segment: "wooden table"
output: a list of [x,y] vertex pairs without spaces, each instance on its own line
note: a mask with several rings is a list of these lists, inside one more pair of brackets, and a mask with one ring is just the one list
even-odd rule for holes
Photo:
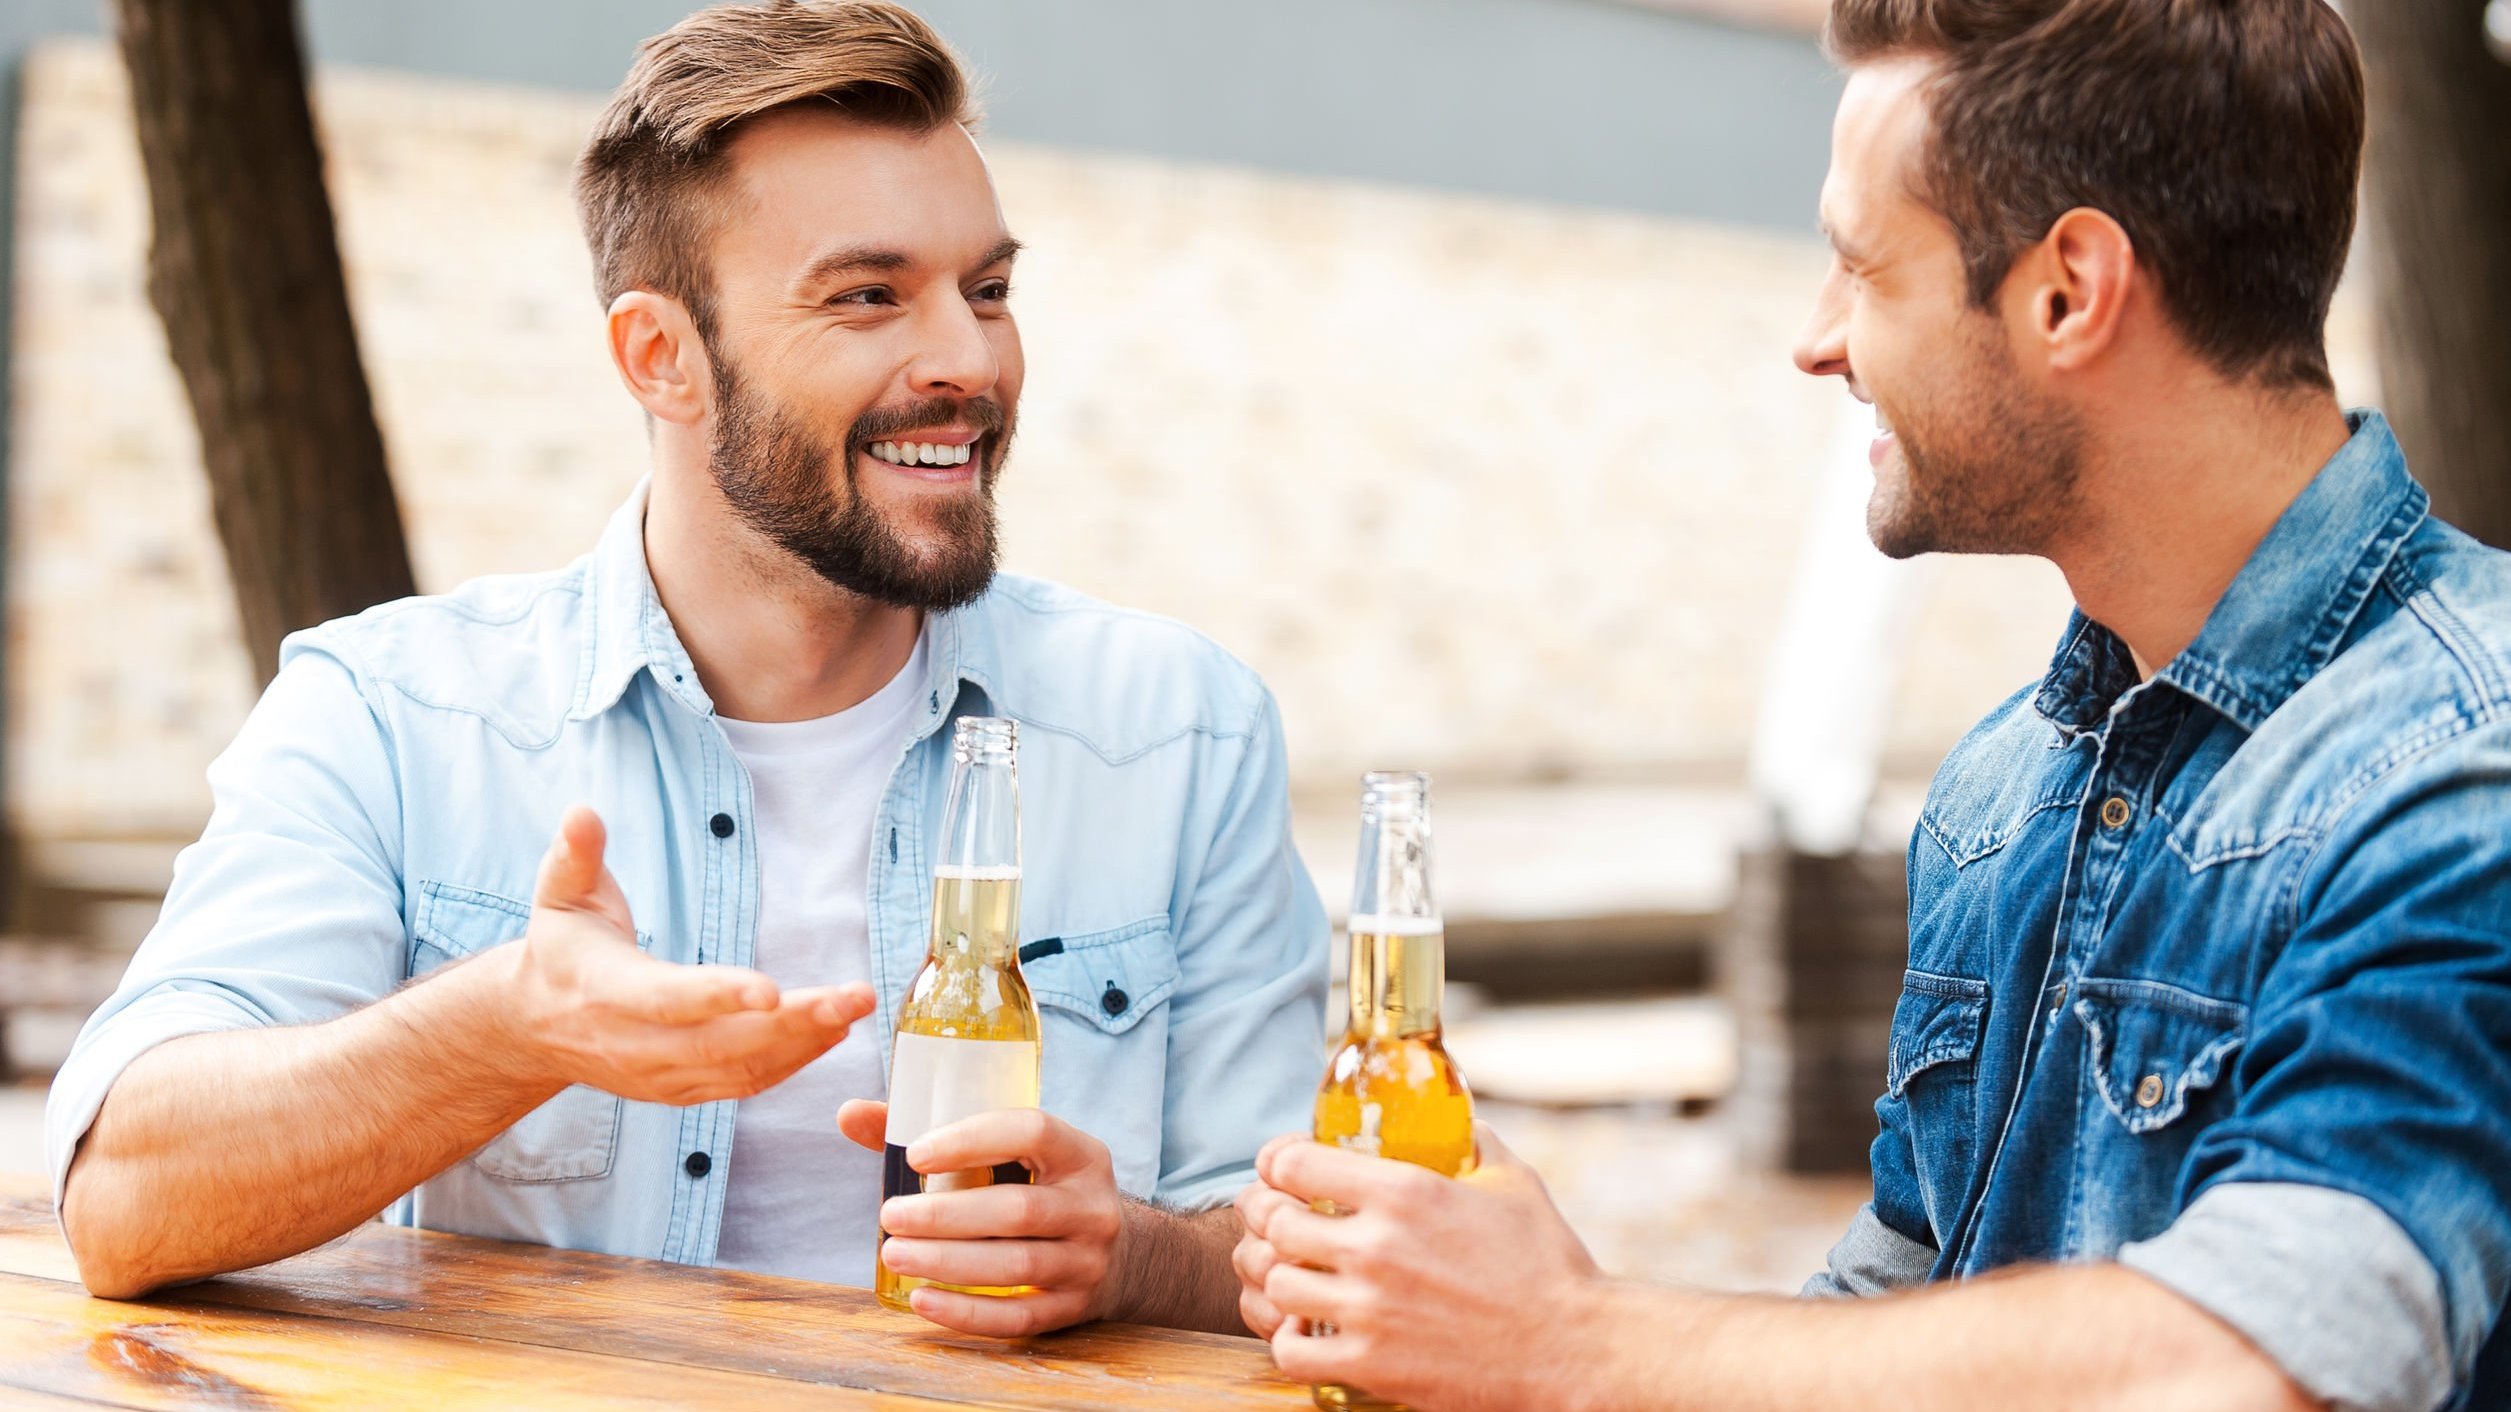
[[1313,1404],[1272,1369],[1265,1346],[1253,1340],[1112,1324],[1012,1342],[961,1336],[881,1307],[867,1290],[369,1225],[317,1251],[138,1303],[93,1299],[78,1284],[42,1179],[0,1173],[0,1408],[428,1408],[562,1409],[618,1406],[891,1409],[1306,1409]]

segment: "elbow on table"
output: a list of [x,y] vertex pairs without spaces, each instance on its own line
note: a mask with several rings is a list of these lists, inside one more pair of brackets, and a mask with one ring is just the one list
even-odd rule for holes
[[144,1237],[127,1213],[114,1214],[111,1203],[99,1199],[97,1174],[83,1170],[85,1162],[74,1167],[65,1186],[60,1209],[60,1222],[82,1285],[96,1298],[137,1299],[173,1281],[165,1274],[148,1268]]

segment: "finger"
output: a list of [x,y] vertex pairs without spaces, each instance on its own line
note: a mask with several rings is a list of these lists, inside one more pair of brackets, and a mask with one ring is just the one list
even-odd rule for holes
[[1346,1323],[1355,1307],[1350,1282],[1341,1276],[1282,1263],[1269,1272],[1262,1292],[1265,1298],[1286,1318],[1298,1318],[1313,1322]]
[[1239,1309],[1241,1320],[1255,1337],[1269,1340],[1283,1324],[1284,1317],[1259,1290],[1242,1288],[1239,1300]]
[[596,1003],[657,1026],[689,1026],[735,1014],[774,1010],[782,998],[776,983],[762,972],[743,967],[677,964],[630,952],[589,970],[587,988]]
[[1043,1239],[922,1239],[892,1235],[880,1245],[881,1259],[893,1273],[953,1285],[1048,1290],[1096,1288],[1107,1267],[1103,1251],[1093,1260],[1091,1251],[1074,1241]]
[[1282,1134],[1269,1140],[1259,1152],[1256,1163],[1256,1168],[1260,1180],[1270,1183],[1271,1164],[1281,1152],[1295,1145],[1313,1140],[1302,1134]]
[[1359,1375],[1364,1348],[1350,1335],[1316,1336],[1308,1333],[1302,1321],[1287,1316],[1269,1338],[1276,1367],[1291,1381],[1313,1384],[1365,1385],[1365,1378]]
[[1426,1184],[1445,1180],[1416,1165],[1334,1148],[1309,1140],[1266,1149],[1267,1183],[1305,1202],[1330,1201],[1348,1210],[1368,1210],[1375,1206],[1403,1204],[1423,1191]]
[[1244,1287],[1260,1290],[1270,1269],[1281,1261],[1278,1251],[1268,1242],[1251,1235],[1240,1238],[1230,1254],[1232,1267]]
[[1354,1218],[1323,1215],[1298,1206],[1278,1211],[1270,1220],[1266,1238],[1279,1260],[1334,1270],[1347,1267],[1364,1228],[1354,1223]]
[[1287,1208],[1305,1209],[1304,1204],[1276,1189],[1257,1182],[1242,1190],[1234,1203],[1248,1232],[1260,1237],[1266,1234],[1272,1216],[1280,1210]]
[[909,1302],[916,1313],[941,1326],[968,1333],[994,1337],[1020,1337],[1065,1327],[1082,1321],[1088,1314],[1088,1295],[1080,1291],[1057,1291],[1043,1294],[1008,1297],[972,1295],[925,1286],[912,1291]]
[[837,1123],[842,1134],[859,1146],[875,1152],[885,1151],[886,1142],[886,1126],[889,1106],[886,1102],[856,1099],[845,1102],[837,1113]]
[[1065,1237],[1101,1234],[1096,1210],[1055,1186],[1015,1183],[1005,1183],[975,1188],[892,1197],[879,1210],[881,1228],[890,1234],[953,1240],[976,1240],[1009,1237]]
[[783,991],[782,1000],[786,1005],[812,1007],[811,1018],[821,1027],[833,1025],[847,1027],[871,1014],[878,1004],[871,986],[863,981],[840,985],[791,988]]
[[539,869],[533,905],[571,910],[591,906],[602,877],[606,830],[596,812],[580,804],[569,807],[562,816],[557,834]]
[[954,1122],[921,1136],[908,1146],[906,1156],[911,1167],[922,1173],[947,1172],[1019,1162],[1031,1168],[1040,1183],[1056,1182],[1110,1163],[1105,1146],[1079,1129],[1037,1108],[994,1110]]

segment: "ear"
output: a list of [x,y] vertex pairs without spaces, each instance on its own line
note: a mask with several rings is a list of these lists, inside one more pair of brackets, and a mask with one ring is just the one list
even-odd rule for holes
[[2039,346],[2048,367],[2054,371],[2078,371],[2096,362],[2119,336],[2137,270],[2133,243],[2120,223],[2102,211],[2080,206],[2060,216],[2043,239],[2016,267],[2031,272],[2026,305],[2020,312],[2027,325],[2026,336]]
[[650,415],[665,422],[694,426],[710,409],[711,363],[689,313],[678,300],[646,290],[628,290],[614,298],[607,315],[608,348],[625,387]]

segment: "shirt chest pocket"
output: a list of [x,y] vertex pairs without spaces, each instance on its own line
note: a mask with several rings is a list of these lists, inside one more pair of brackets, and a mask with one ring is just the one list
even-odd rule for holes
[[1128,1033],[1161,1009],[1179,983],[1180,973],[1164,915],[1093,933],[1036,939],[1020,948],[1022,973],[1043,1010],[1061,1013],[1094,1033],[1111,1037]]
[[[572,1085],[513,1124],[469,1159],[482,1173],[511,1183],[546,1183],[607,1177],[614,1159],[623,1107],[621,1098],[584,1085]],[[475,955],[522,936],[529,919],[529,905],[500,895],[436,882],[424,882],[413,923],[410,968],[414,975]],[[638,938],[641,949],[651,942],[642,932]]]
[[1910,969],[1893,1016],[1884,1107],[1901,1106],[1921,1202],[1935,1231],[1945,1232],[1966,1193],[1977,1154],[1976,1066],[1988,1004],[1988,986],[1978,980]]
[[2131,1134],[2151,1135],[2176,1123],[2207,1101],[2245,1037],[2246,1008],[2159,982],[2082,977],[2076,985],[2075,1015],[2086,1028],[2090,1073],[2109,1117]]

